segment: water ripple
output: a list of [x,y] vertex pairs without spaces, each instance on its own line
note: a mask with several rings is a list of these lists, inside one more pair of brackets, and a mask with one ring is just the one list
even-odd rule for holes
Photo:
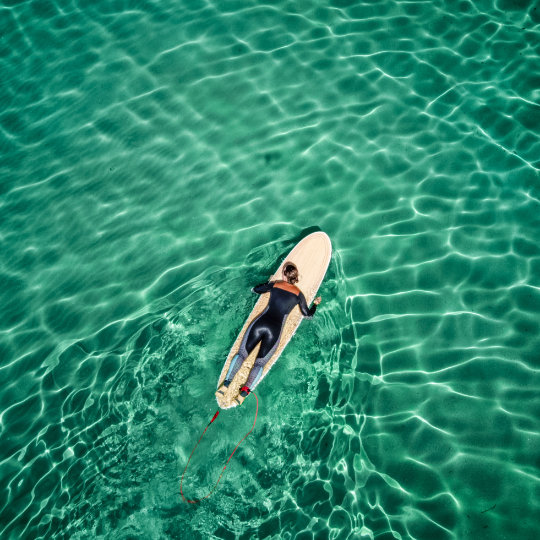
[[[0,371],[4,382],[0,396],[1,537],[223,538],[535,538],[538,509],[537,414],[540,293],[539,82],[537,72],[539,11],[529,2],[502,0],[448,6],[440,2],[281,2],[271,5],[231,0],[216,2],[16,2],[9,0],[2,9],[0,111],[0,282]],[[178,479],[197,434],[213,412],[213,386],[226,354],[252,304],[248,288],[268,278],[276,263],[302,236],[319,228],[331,234],[335,254],[322,290],[323,303],[314,320],[304,324],[260,392],[261,414],[256,432],[231,463],[220,490],[202,506],[186,507],[178,496]],[[187,483],[197,494],[213,482],[233,444],[248,430],[254,404],[248,401],[240,411],[223,416],[192,465]]]

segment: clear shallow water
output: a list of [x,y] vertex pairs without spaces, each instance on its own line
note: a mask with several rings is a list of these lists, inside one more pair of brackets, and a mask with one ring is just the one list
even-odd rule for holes
[[[0,534],[3,538],[455,538],[535,539],[539,509],[540,203],[539,10],[527,2],[276,2],[9,2],[0,9],[0,176],[1,261]],[[258,393],[261,405],[257,427],[230,465],[216,495],[197,507],[181,503],[178,480],[195,440],[216,409],[213,393],[222,363],[254,300],[247,291],[271,274],[277,261],[302,237],[318,227],[330,235],[335,249],[316,319],[303,325]],[[205,494],[235,443],[250,427],[255,403],[250,398],[239,411],[225,411],[209,431],[186,476],[186,493],[192,497]]]

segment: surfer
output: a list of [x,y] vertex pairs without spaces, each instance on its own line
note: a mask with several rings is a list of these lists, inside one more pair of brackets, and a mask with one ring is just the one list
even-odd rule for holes
[[308,307],[305,297],[299,288],[295,284],[299,281],[297,268],[292,262],[286,262],[282,272],[283,280],[264,283],[254,287],[251,291],[260,294],[270,292],[270,298],[267,306],[263,312],[254,320],[246,331],[238,352],[232,360],[224,382],[225,388],[229,386],[245,360],[260,341],[261,344],[258,355],[251,370],[246,383],[241,389],[240,395],[244,397],[248,395],[251,389],[259,380],[263,372],[264,366],[274,353],[278,345],[282,329],[288,315],[296,305],[299,305],[301,313],[306,317],[311,318],[314,314],[317,306],[322,301],[320,296],[315,299],[311,308]]

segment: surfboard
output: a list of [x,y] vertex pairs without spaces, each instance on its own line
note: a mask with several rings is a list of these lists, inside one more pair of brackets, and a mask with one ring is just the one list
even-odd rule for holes
[[[325,275],[331,259],[332,248],[330,238],[323,232],[319,231],[308,235],[295,246],[283,260],[269,280],[282,280],[282,268],[286,262],[292,262],[297,266],[299,273],[299,280],[297,285],[303,293],[309,306],[313,301]],[[241,404],[245,398],[240,395],[240,389],[247,379],[256,358],[260,345],[257,345],[245,361],[228,388],[223,387],[223,383],[232,359],[237,353],[245,333],[253,320],[261,314],[268,304],[270,293],[265,293],[260,296],[242,328],[229,353],[219,377],[216,398],[219,406],[224,409],[232,408]],[[299,306],[295,306],[284,323],[278,347],[264,367],[263,372],[258,382],[251,390],[259,385],[276,362],[298,328],[303,318]]]

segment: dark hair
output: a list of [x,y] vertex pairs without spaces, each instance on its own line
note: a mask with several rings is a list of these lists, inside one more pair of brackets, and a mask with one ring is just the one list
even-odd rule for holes
[[283,272],[289,283],[294,284],[298,282],[299,280],[299,273],[297,267],[292,263],[290,262],[286,262],[284,266]]

